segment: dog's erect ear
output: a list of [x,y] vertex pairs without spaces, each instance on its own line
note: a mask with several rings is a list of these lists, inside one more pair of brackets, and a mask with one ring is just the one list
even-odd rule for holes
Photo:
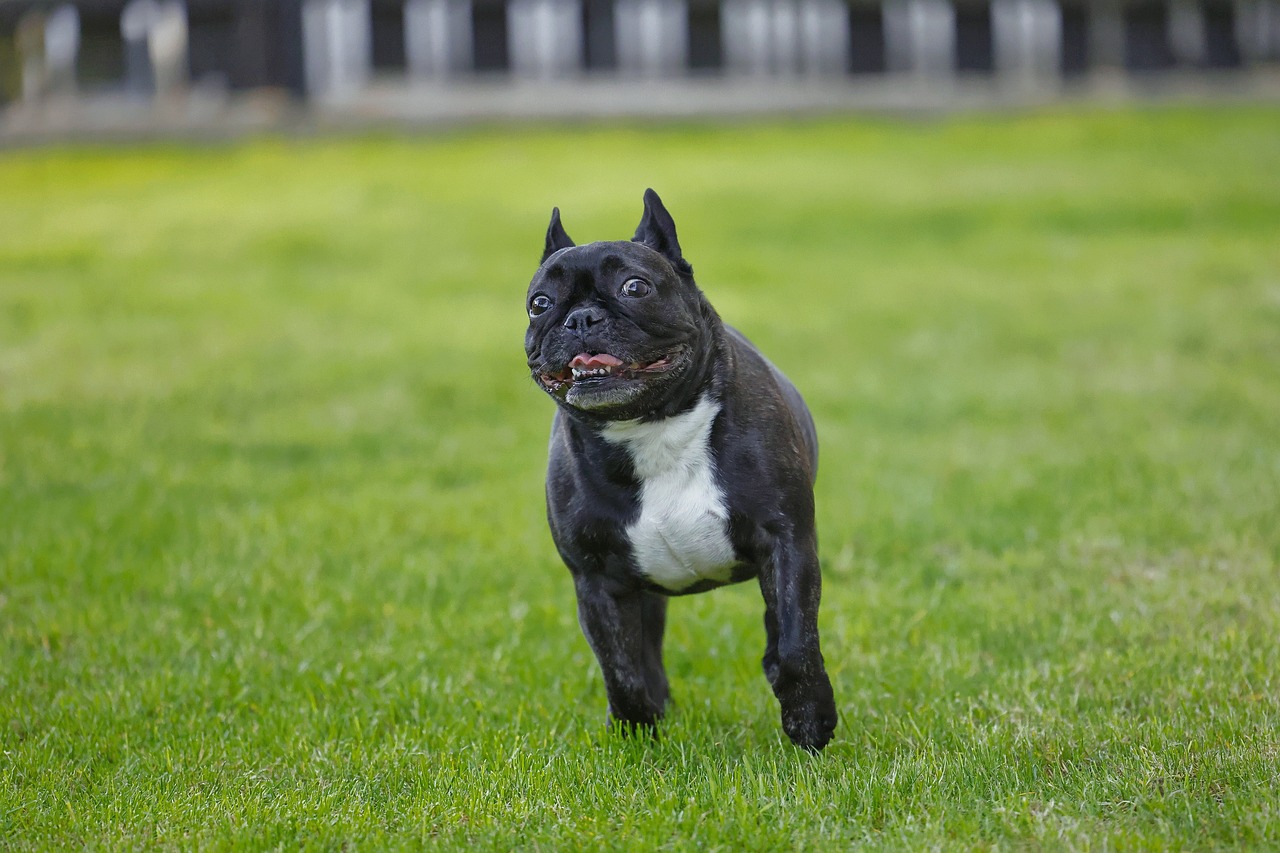
[[644,213],[632,241],[644,244],[664,255],[678,270],[687,274],[692,272],[691,267],[684,261],[679,244],[673,219],[654,190],[650,188],[644,194]]
[[541,262],[545,262],[550,256],[561,249],[572,247],[576,245],[565,231],[561,223],[560,214],[558,207],[553,207],[550,223],[547,230],[545,247]]

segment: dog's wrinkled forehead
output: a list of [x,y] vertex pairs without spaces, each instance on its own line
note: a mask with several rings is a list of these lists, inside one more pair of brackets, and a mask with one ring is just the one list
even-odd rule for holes
[[601,242],[563,248],[556,251],[542,264],[530,285],[531,291],[550,286],[562,291],[569,289],[585,294],[593,289],[606,288],[612,289],[616,282],[626,278],[639,277],[664,290],[679,283],[680,279],[668,260],[649,247],[631,242],[618,241],[614,242]]

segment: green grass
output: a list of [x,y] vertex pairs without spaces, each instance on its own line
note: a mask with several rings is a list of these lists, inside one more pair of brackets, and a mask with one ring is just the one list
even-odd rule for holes
[[[713,849],[1004,847],[1143,849],[1280,846],[1280,110],[1236,108],[1034,114],[935,121],[819,120],[793,124],[478,130],[437,137],[255,142],[222,147],[81,148],[0,155],[0,847],[494,848]],[[842,718],[834,743],[817,759],[786,744],[758,659],[763,647],[759,593],[749,584],[672,603],[667,656],[677,707],[656,744],[606,735],[602,686],[543,520],[541,484],[551,406],[524,372],[522,299],[553,203],[578,241],[629,236],[647,185],[664,195],[701,284],[726,318],[752,336],[808,395],[824,445],[818,496],[825,584],[821,630]]]

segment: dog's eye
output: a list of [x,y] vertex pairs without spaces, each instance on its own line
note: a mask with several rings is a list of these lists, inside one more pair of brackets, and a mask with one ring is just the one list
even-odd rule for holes
[[547,295],[539,293],[534,296],[530,302],[528,311],[531,317],[535,317],[543,313],[552,307],[553,302]]
[[636,278],[632,278],[625,281],[621,289],[621,294],[626,297],[633,298],[639,298],[647,295],[652,291],[652,286],[647,282],[641,279]]

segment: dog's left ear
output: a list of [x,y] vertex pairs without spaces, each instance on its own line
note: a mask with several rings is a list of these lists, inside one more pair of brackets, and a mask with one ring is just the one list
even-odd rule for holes
[[644,213],[632,241],[646,245],[663,255],[682,273],[691,274],[693,269],[683,258],[673,219],[654,190],[650,188],[644,193]]
[[543,264],[553,254],[561,249],[572,247],[576,245],[566,232],[561,223],[560,214],[558,207],[553,207],[550,223],[547,230],[545,246],[541,261]]

